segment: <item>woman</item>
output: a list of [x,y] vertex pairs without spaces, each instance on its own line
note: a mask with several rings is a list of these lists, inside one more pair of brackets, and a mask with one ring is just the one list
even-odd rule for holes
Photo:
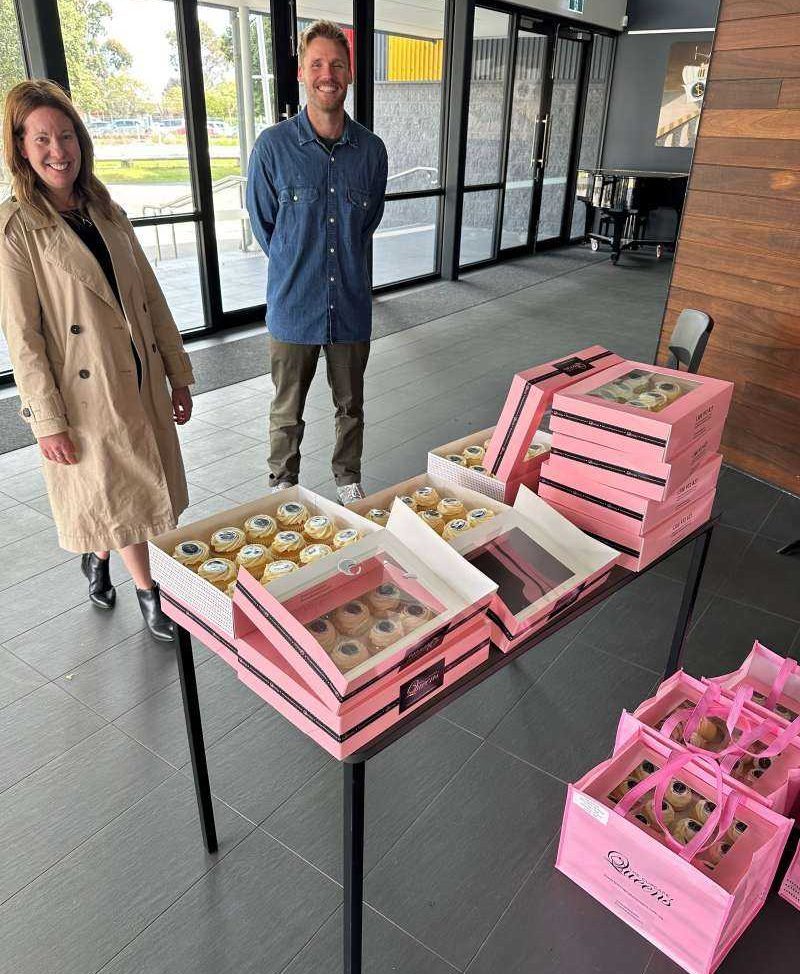
[[175,424],[187,423],[193,406],[188,386],[195,380],[177,327],[130,223],[93,172],[93,148],[88,132],[66,94],[54,82],[24,81],[9,92],[5,103],[4,153],[14,195],[0,207],[0,322],[6,337],[22,404],[21,415],[29,423],[43,454],[43,471],[61,548],[82,553],[81,567],[89,582],[89,599],[101,609],[113,609],[116,593],[109,576],[109,549],[118,550],[134,582],[145,623],[156,640],[172,640],[172,625],[161,609],[158,590],[150,574],[147,539],[173,528],[189,500]]

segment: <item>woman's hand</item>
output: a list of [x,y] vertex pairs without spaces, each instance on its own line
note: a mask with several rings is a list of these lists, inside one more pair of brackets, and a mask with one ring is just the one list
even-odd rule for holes
[[172,390],[173,416],[177,425],[183,425],[190,420],[192,412],[192,397],[188,386],[181,388],[176,388]]
[[78,462],[76,450],[68,433],[64,432],[40,437],[38,441],[43,456],[51,462],[70,465]]

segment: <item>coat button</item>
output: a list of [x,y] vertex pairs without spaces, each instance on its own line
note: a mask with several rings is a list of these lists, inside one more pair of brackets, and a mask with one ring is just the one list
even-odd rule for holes
[[147,312],[147,304],[143,302],[143,306],[142,304],[143,310],[146,314]]
[[75,335],[79,334],[82,330],[80,325],[76,324],[73,324],[70,329],[70,332]]
[[30,408],[26,407],[22,409],[22,415],[27,418],[28,418],[32,415],[31,412]]
[[153,352],[157,352],[157,347],[156,343],[152,343],[152,350]]
[[86,369],[82,369],[79,371],[79,375],[82,379],[86,379],[90,377],[90,372]]

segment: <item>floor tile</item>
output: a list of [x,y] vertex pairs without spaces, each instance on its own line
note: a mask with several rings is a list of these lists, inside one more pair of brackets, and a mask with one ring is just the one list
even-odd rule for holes
[[205,852],[200,835],[192,783],[177,773],[0,907],[0,973],[5,974],[84,974],[98,970],[194,883],[251,830],[249,824],[223,805],[214,807],[221,852],[211,857]]
[[7,477],[3,477],[3,493],[13,498],[19,502],[25,502],[29,500],[46,494],[46,486],[40,469],[35,468]]
[[4,792],[0,797],[0,840],[4,849],[3,866],[0,872],[0,903],[56,863],[86,839],[111,821],[172,774],[173,769],[116,729],[106,726]]
[[258,444],[235,454],[196,468],[188,472],[187,479],[215,493],[223,492],[229,487],[260,475],[266,475],[266,455],[264,445]]
[[24,504],[15,504],[0,511],[0,547],[37,533],[52,525],[52,518]]
[[[479,739],[444,721],[431,719],[368,762],[366,766],[366,807],[365,872],[370,870],[445,786],[480,745]],[[343,767],[340,762],[331,762],[311,779],[262,824],[264,829],[328,875],[341,882],[342,874],[342,791]]]
[[242,502],[223,494],[215,494],[196,504],[189,506],[179,517],[179,526],[184,527],[195,522],[200,521],[237,506]]
[[[329,755],[268,705],[262,707],[241,722],[215,744],[207,747],[210,780],[214,794],[255,823],[260,823],[331,761]],[[238,686],[248,694],[251,708],[261,704],[260,699],[240,682]]]
[[[455,974],[456,969],[367,906],[363,913],[363,974]],[[338,909],[327,921],[314,937],[281,974],[334,974],[342,954],[342,910]]]
[[560,820],[564,790],[556,781],[485,743],[368,876],[365,899],[376,909],[455,966],[462,969],[478,949],[550,841]]
[[64,550],[58,546],[57,533],[53,525],[18,540],[5,544],[2,549],[2,559],[0,559],[0,590],[8,588],[20,582],[28,581],[33,588],[39,585],[38,580],[47,569],[76,559],[75,554]]
[[242,386],[238,387],[227,386],[194,396],[194,406],[193,415],[203,419],[203,413],[213,411],[223,407],[227,404],[250,398],[257,398],[257,394],[252,389]]
[[[177,768],[181,767],[189,761],[187,734],[179,683],[172,683],[114,721],[117,726]],[[227,664],[213,656],[206,663],[196,668],[198,692],[205,745],[208,750],[219,739],[262,705],[261,700],[240,682]]]
[[[258,830],[246,838],[103,969],[102,974],[224,974],[278,974],[305,945],[336,908],[341,899],[341,890]],[[327,959],[332,966],[338,963],[339,957]]]
[[775,540],[780,547],[800,538],[800,497],[780,492],[776,506],[760,529],[760,535]]
[[236,425],[258,417],[263,419],[267,415],[271,399],[256,394],[247,398],[228,403],[215,409],[207,410],[202,413],[203,421],[227,430]]
[[30,446],[25,447],[0,455],[0,478],[10,477],[40,467],[42,462],[42,457],[40,449],[36,443]]
[[[753,537],[752,533],[743,531],[723,525],[718,525],[713,532],[701,583],[701,591],[710,593],[719,591],[726,578],[735,573],[745,553]],[[652,573],[667,576],[683,582],[687,577],[692,551],[692,543],[690,543],[652,569]]]
[[782,655],[788,654],[796,635],[800,635],[800,623],[769,613],[757,608],[733,602],[718,595],[701,616],[689,635],[683,659],[683,667],[693,675],[712,677],[736,670],[749,652],[756,639]]
[[718,483],[715,506],[721,513],[721,523],[730,526],[752,532],[757,531],[774,507],[780,495],[776,489],[765,483],[732,468],[723,467]]
[[73,559],[48,570],[37,576],[35,584],[26,580],[0,591],[0,642],[6,642],[48,620],[56,618],[60,613],[86,601],[86,580],[80,571],[78,558]]
[[0,793],[99,729],[104,722],[56,686],[46,684],[0,710],[0,740],[4,741],[0,754]]
[[257,441],[250,437],[226,429],[216,431],[182,446],[181,451],[188,480],[192,481],[191,472],[200,467],[204,467],[217,461],[240,453],[257,445]]
[[19,503],[16,499],[4,493],[0,492],[0,511],[2,511],[15,506]]
[[800,621],[800,558],[796,556],[783,556],[777,554],[774,542],[764,537],[757,537],[747,551],[746,556],[720,589],[719,594],[740,602],[758,607]]
[[652,952],[651,945],[554,867],[558,840],[554,840],[546,855],[541,859],[513,902],[467,969],[468,974],[530,974],[546,958],[546,970],[573,974],[641,974]]
[[46,677],[29,666],[6,649],[0,647],[0,709],[29,693],[33,690],[47,682]]
[[[621,709],[632,710],[649,696],[655,681],[653,674],[595,649],[581,635],[527,692],[490,736],[490,741],[566,782],[573,781],[611,752]],[[586,638],[591,638],[591,630],[586,630]]]

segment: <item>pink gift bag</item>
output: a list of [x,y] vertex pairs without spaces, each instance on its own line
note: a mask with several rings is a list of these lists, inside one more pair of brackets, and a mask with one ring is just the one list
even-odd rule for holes
[[[642,703],[633,714],[634,718],[695,753],[719,763],[723,771],[736,779],[739,787],[752,792],[780,814],[793,816],[800,812],[800,718],[788,725],[764,709],[750,704],[751,688],[742,683],[733,695],[716,684],[703,683],[680,670],[661,684],[654,697]],[[631,733],[625,727],[628,714],[623,714],[617,736],[618,743]]]
[[[792,823],[736,788],[734,781],[714,765],[639,725],[612,758],[569,786],[556,867],[691,974],[712,974],[761,908],[774,878]],[[667,806],[678,816],[667,799],[688,793],[691,802],[704,805],[705,823],[694,822],[695,831],[671,834],[665,815]],[[611,795],[627,788],[627,793],[615,802]]]
[[800,910],[800,845],[799,845],[791,864],[783,879],[779,893],[786,901]]
[[707,680],[727,690],[734,690],[742,684],[753,689],[752,701],[772,712],[783,720],[790,722],[800,716],[800,664],[791,658],[781,656],[756,641],[751,651],[737,671]]

